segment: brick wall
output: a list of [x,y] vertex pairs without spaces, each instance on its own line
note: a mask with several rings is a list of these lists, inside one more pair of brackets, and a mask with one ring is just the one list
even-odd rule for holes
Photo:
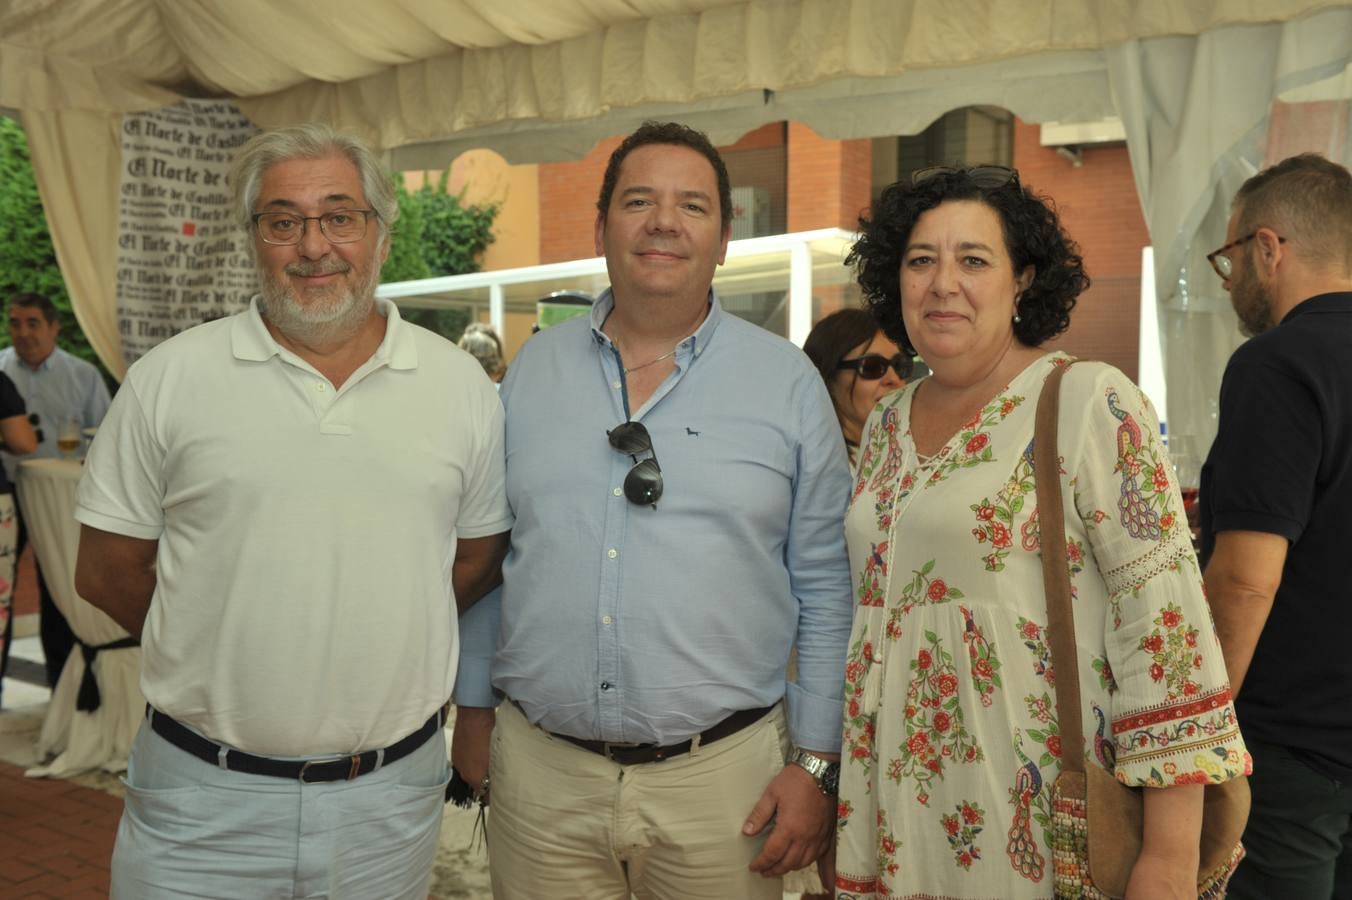
[[1127,150],[1124,143],[1085,148],[1079,168],[1052,148],[1040,146],[1040,127],[1016,121],[1013,161],[1025,184],[1052,198],[1068,233],[1079,244],[1092,285],[1072,313],[1070,330],[1050,346],[1087,358],[1110,362],[1135,380],[1138,376],[1139,311],[1141,251],[1150,241],[1132,176]]
[[[1093,284],[1074,311],[1070,331],[1051,345],[1087,358],[1108,361],[1136,379],[1139,330],[1140,255],[1149,240],[1133,181],[1127,151],[1121,144],[1085,148],[1081,167],[1039,143],[1039,126],[1016,121],[1013,160],[1025,183],[1052,197],[1071,236],[1079,243]],[[852,230],[869,202],[872,176],[872,142],[866,139],[839,141],[823,138],[801,123],[772,123],[749,133],[725,150],[771,149],[787,140],[788,232],[836,226]],[[594,256],[594,204],[608,158],[622,138],[618,136],[603,141],[581,161],[539,165],[540,263],[547,263]]]
[[[600,142],[584,159],[574,162],[543,164],[539,166],[539,262],[550,263],[595,256],[594,240],[595,204],[609,157],[624,137],[615,136]],[[771,123],[749,132],[732,145],[720,148],[721,151],[747,151],[768,150],[783,145],[783,123]]]
[[787,231],[794,232],[830,227],[855,228],[859,214],[869,206],[872,171],[872,141],[867,139],[837,141],[822,138],[806,125],[792,121],[788,127],[788,187],[789,201]]
[[573,162],[543,164],[539,166],[540,251],[539,260],[541,264],[595,257],[594,228],[596,216],[595,204],[607,161],[623,138],[619,136],[602,140],[584,159]]

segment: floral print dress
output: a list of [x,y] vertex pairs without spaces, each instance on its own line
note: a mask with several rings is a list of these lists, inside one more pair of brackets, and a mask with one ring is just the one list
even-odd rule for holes
[[[1046,375],[1069,358],[1055,353],[1033,362],[934,456],[921,463],[909,433],[909,412],[918,382],[884,400],[866,424],[847,523],[856,607],[846,671],[843,759],[838,816],[837,889],[841,898],[1051,898],[1054,891],[1050,844],[1050,795],[1061,754],[1046,618],[1031,447],[1037,398]],[[1130,786],[1220,782],[1248,771],[1250,764],[1237,725],[1220,648],[1206,603],[1179,493],[1160,443],[1157,418],[1145,397],[1120,371],[1100,363],[1078,363],[1062,382],[1059,447],[1088,763],[1103,766]]]

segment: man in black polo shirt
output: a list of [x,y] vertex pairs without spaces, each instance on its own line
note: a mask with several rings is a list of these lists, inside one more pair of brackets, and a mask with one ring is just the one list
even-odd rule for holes
[[1349,577],[1352,538],[1352,175],[1343,167],[1309,153],[1286,160],[1249,179],[1236,195],[1225,246],[1209,256],[1250,339],[1234,352],[1221,383],[1219,432],[1203,470],[1200,491],[1206,586],[1225,654],[1240,724],[1254,760],[1252,813],[1243,840],[1249,854],[1229,886],[1230,898],[1352,898],[1352,590]]

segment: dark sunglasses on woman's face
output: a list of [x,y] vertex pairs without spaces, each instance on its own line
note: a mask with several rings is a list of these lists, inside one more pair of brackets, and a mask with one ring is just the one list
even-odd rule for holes
[[904,380],[911,376],[914,364],[912,358],[903,353],[899,353],[890,358],[878,354],[868,354],[855,358],[841,360],[837,366],[837,370],[854,370],[863,380],[877,380],[882,378],[890,367],[900,379]]
[[[654,509],[663,492],[663,483],[660,467],[657,462],[650,435],[643,423],[628,421],[607,432],[607,437],[612,448],[631,457],[635,464],[626,477],[623,486],[624,494],[630,502],[640,505],[651,505]],[[648,458],[639,460],[638,455],[651,454]]]

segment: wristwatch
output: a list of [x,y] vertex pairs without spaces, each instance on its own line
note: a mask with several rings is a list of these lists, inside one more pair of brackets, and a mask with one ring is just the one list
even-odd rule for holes
[[840,767],[839,762],[831,762],[801,748],[796,748],[788,761],[804,769],[814,780],[822,792],[829,796],[835,796],[838,792],[838,786]]

